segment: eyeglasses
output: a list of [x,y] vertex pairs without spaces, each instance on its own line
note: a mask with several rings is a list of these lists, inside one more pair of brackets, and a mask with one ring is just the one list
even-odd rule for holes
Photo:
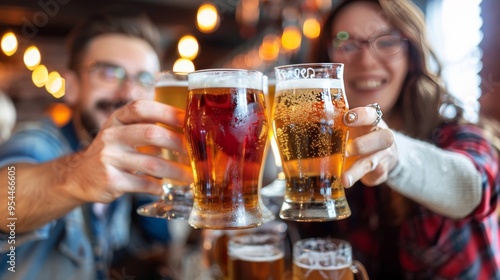
[[127,72],[123,67],[107,62],[97,61],[91,62],[88,68],[90,72],[94,73],[99,82],[105,85],[110,86],[118,86],[122,84],[126,81],[130,80],[134,81],[143,88],[147,90],[153,89],[155,85],[155,78],[153,74],[146,71],[141,71],[131,78],[127,73]]
[[369,38],[365,40],[350,38],[348,32],[339,32],[336,38],[332,41],[331,48],[334,57],[343,56],[349,58],[359,53],[363,45],[367,45],[374,54],[380,57],[387,57],[392,56],[398,53],[406,43],[407,39],[393,33],[387,34],[383,34]]

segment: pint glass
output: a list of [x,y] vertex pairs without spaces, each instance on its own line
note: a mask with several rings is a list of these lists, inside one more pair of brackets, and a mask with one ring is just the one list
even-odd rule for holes
[[263,158],[267,139],[268,125],[263,90],[263,73],[256,71],[229,69],[213,69],[192,72],[188,74],[189,93],[186,116],[185,132],[188,143],[188,150],[194,174],[194,201],[193,208],[188,223],[195,228],[230,229],[256,227],[262,224],[262,215],[259,205],[258,189],[262,174]]
[[276,94],[274,102],[273,119],[273,127],[281,158],[286,179],[285,197],[280,212],[280,218],[298,221],[321,221],[342,219],[348,217],[351,213],[345,195],[341,180],[345,158],[345,152],[348,130],[342,119],[348,108],[343,82],[343,64],[329,63],[319,63],[282,66],[275,68],[276,76]]
[[[137,213],[144,216],[157,217],[161,217],[169,219],[188,219],[191,211],[193,201],[193,197],[191,189],[190,182],[181,182],[167,178],[162,178],[163,193],[160,199],[156,202],[145,205],[138,208]],[[173,106],[182,109],[186,109],[187,95],[188,94],[187,87],[188,83],[185,75],[180,75],[167,71],[156,74],[155,95],[155,100],[165,104]],[[187,155],[174,150],[162,149],[162,156],[167,160],[189,164],[189,159]],[[161,124],[163,126],[178,133],[183,133],[182,129],[179,129]]]
[[230,238],[228,246],[228,264],[229,280],[285,280],[285,260],[284,237],[273,233],[255,232],[236,234]]
[[360,279],[369,280],[368,276],[364,267],[361,263],[352,259],[352,250],[351,245],[347,242],[342,240],[326,238],[311,238],[297,241],[294,245],[293,250],[293,280],[354,280],[354,274],[359,274]]

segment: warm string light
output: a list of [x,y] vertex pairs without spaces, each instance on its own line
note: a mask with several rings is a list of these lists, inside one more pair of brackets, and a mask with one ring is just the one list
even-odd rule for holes
[[64,126],[66,124],[70,121],[72,113],[71,109],[66,105],[62,103],[54,103],[48,107],[47,112],[48,114],[56,125],[60,127]]
[[195,71],[195,67],[192,61],[188,59],[184,58],[180,58],[176,60],[173,66],[173,72],[178,73],[187,73]]
[[[264,36],[260,44],[242,54],[235,56],[232,62],[242,65],[246,68],[262,68],[262,64],[270,65],[279,59],[282,50],[286,52],[293,52],[300,48],[302,43],[302,37],[313,40],[318,37],[321,31],[320,22],[318,18],[318,13],[331,7],[330,0],[310,0],[310,6],[316,10],[309,10],[308,15],[299,27],[298,13],[287,12],[283,23],[286,27],[281,32],[281,36],[272,32]],[[54,96],[64,95],[64,78],[49,80],[47,67],[41,64],[41,54],[36,46],[29,46],[24,53],[24,62],[27,68],[32,71],[32,81],[36,87],[44,87]],[[178,52],[180,57],[174,64],[173,68],[183,72],[194,71],[195,67],[192,60],[197,57],[200,47],[196,38],[191,35],[186,35],[178,41]],[[220,26],[220,18],[217,7],[213,4],[207,2],[198,7],[196,25],[201,32],[208,33],[214,32]],[[242,25],[257,25],[259,19],[265,15],[259,12],[266,7],[257,0],[243,0],[235,10],[240,12],[240,20]],[[7,32],[2,36],[1,47],[3,52],[9,56],[14,55],[18,48],[17,38],[13,32]],[[283,10],[296,10],[292,7],[284,7]]]
[[32,80],[35,85],[35,86],[40,87],[38,88],[44,87],[47,82],[48,78],[48,70],[45,65],[41,64],[35,68],[32,73]]
[[[263,33],[263,39],[258,43],[251,46],[245,46],[233,56],[228,61],[224,63],[224,67],[242,68],[251,68],[265,70],[273,67],[278,63],[286,63],[295,55],[299,55],[303,52],[298,52],[302,47],[308,48],[312,45],[308,42],[318,38],[321,33],[321,25],[322,19],[332,8],[332,0],[306,0],[302,1],[297,5],[291,5],[290,2],[284,1],[280,3],[268,1],[241,0],[236,9],[236,18],[242,30],[246,30],[249,26],[254,27],[262,24],[242,16],[248,14],[255,15],[259,15],[259,20],[270,24],[266,29],[259,28]],[[279,27],[276,26],[276,18],[280,18],[281,23]],[[250,57],[257,52],[257,56]]]
[[271,33],[266,35],[263,40],[262,43],[259,48],[259,56],[263,59],[267,61],[274,61],[278,58],[280,50],[280,38],[274,34]]
[[311,39],[315,39],[319,37],[321,30],[321,26],[320,21],[313,15],[309,15],[304,21],[302,27],[302,32],[306,38]]
[[301,44],[302,37],[300,29],[296,26],[288,26],[284,28],[281,39],[281,43],[284,49],[292,51],[300,48]]
[[219,15],[217,9],[213,4],[209,3],[205,3],[200,6],[197,12],[197,17],[196,26],[201,32],[208,33],[214,32],[218,27],[220,23]]
[[[49,73],[45,65],[41,64],[42,56],[37,46],[31,45],[24,50],[23,57],[23,62],[28,69],[32,71],[31,78],[34,85],[39,88],[45,87],[45,88],[54,98],[59,98],[65,95],[65,81],[56,70]],[[12,32],[7,32],[2,36],[1,43],[1,48],[4,54],[8,56],[12,56],[17,52],[19,45],[16,35]]]
[[184,35],[179,41],[177,45],[178,52],[180,56],[174,63],[173,68],[173,72],[178,73],[187,73],[195,71],[195,66],[192,60],[197,57],[199,49],[199,45],[197,40],[194,36],[190,35]]
[[194,36],[190,35],[185,35],[179,40],[178,47],[178,51],[181,58],[185,58],[191,60],[193,60],[198,54],[199,49],[199,45],[197,40]]
[[12,56],[16,52],[18,47],[18,43],[17,38],[13,32],[8,32],[3,35],[3,36],[1,40],[1,48],[5,55],[10,56]]
[[33,70],[40,64],[41,60],[41,55],[37,47],[35,46],[30,46],[25,50],[23,58],[24,62],[26,66],[29,70]]

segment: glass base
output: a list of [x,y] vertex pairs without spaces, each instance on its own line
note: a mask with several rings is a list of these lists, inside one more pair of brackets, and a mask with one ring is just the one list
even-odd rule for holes
[[285,200],[282,205],[280,212],[280,219],[302,222],[316,222],[336,220],[345,219],[352,214],[346,199],[342,197],[342,199],[319,202],[305,202],[299,203],[287,201]]
[[161,199],[155,202],[141,206],[137,209],[137,213],[143,216],[161,218],[165,218],[169,220],[175,219],[186,220],[189,218],[193,204],[193,195],[189,186],[175,187],[164,187],[164,193],[161,197]]
[[177,204],[175,205],[160,200],[154,203],[145,205],[138,208],[137,211],[138,214],[143,216],[161,218],[165,218],[169,220],[173,219],[177,219],[188,220],[192,208],[188,205]]
[[263,224],[262,212],[259,207],[252,209],[246,209],[242,207],[239,209],[234,209],[231,211],[224,212],[218,211],[209,211],[199,208],[195,205],[192,210],[188,222],[193,228],[216,229],[241,229],[257,227]]

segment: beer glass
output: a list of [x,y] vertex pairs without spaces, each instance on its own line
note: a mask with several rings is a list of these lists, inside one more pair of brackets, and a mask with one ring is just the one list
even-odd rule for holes
[[262,215],[260,207],[258,190],[263,172],[262,165],[267,138],[268,126],[263,93],[263,73],[256,71],[233,69],[209,69],[188,73],[188,83],[189,91],[185,129],[188,145],[188,150],[194,174],[194,200],[193,207],[188,223],[195,228],[231,229],[255,227],[262,224]]
[[229,280],[284,280],[285,270],[285,262],[284,237],[270,232],[250,232],[233,235],[229,240],[228,247],[228,266]]
[[286,180],[286,186],[285,197],[280,212],[280,218],[298,221],[321,221],[342,219],[350,216],[351,212],[347,202],[341,180],[345,158],[345,152],[348,130],[342,120],[344,114],[349,110],[343,83],[343,64],[331,63],[316,63],[314,64],[301,64],[276,67],[276,93],[274,101],[273,122],[275,137],[280,153]]
[[[170,219],[188,219],[192,208],[193,198],[191,187],[189,182],[180,182],[167,178],[163,178],[162,182],[163,193],[158,201],[142,206],[137,209],[137,213],[144,216],[159,217]],[[157,73],[155,89],[155,100],[168,105],[174,106],[178,108],[185,109],[187,100],[187,87],[188,83],[185,75],[180,75],[167,71]],[[165,159],[188,164],[189,160],[188,156],[172,150],[162,149],[162,155]],[[161,124],[161,125],[178,133],[183,133],[183,131],[178,129]]]
[[[271,145],[269,140],[273,139],[272,135],[271,114],[272,102],[270,105],[269,90],[270,86],[269,82],[273,82],[273,86],[275,85],[274,81],[269,81],[268,76],[263,74],[263,92],[265,97],[265,101],[268,120],[268,141],[265,150],[264,155],[267,156]],[[264,191],[262,184],[262,179],[259,186],[259,203],[261,210],[263,218],[263,223],[274,220],[276,217],[272,210],[269,208],[267,206],[263,199]],[[266,200],[271,204],[271,199],[267,195]],[[264,168],[267,163],[264,159]],[[268,188],[269,191],[272,188]],[[273,93],[274,96],[274,90]],[[280,196],[283,197],[283,195]]]
[[[278,198],[283,198],[285,193],[285,189],[286,183],[284,174],[282,170],[282,165],[280,156],[275,137],[274,136],[273,126],[271,124],[269,127],[268,139],[269,137],[269,152],[273,154],[274,163],[279,171],[275,180],[269,184],[263,187],[261,191],[261,195],[266,197],[270,200]],[[266,102],[267,110],[269,118],[272,122],[274,98],[275,94],[276,84],[276,80],[274,75],[269,75],[267,81],[267,86],[264,87],[264,93],[266,98]]]
[[369,279],[366,271],[363,265],[359,262],[352,259],[352,249],[350,244],[343,240],[327,238],[310,238],[297,241],[294,245],[293,250],[293,280],[354,280],[354,274],[358,274],[360,279]]
[[[203,229],[202,232],[203,253],[212,275],[217,279],[229,279],[229,250],[228,248],[229,240],[238,235],[253,234],[267,234],[285,240],[287,232],[287,224],[280,220],[274,220],[263,223],[263,225],[258,227],[239,230],[217,230]],[[235,270],[233,273],[233,278],[239,275],[239,270]],[[284,249],[285,255],[290,254],[289,250],[292,249],[287,247],[285,251]],[[245,252],[239,252],[244,254],[241,258],[245,257]]]

